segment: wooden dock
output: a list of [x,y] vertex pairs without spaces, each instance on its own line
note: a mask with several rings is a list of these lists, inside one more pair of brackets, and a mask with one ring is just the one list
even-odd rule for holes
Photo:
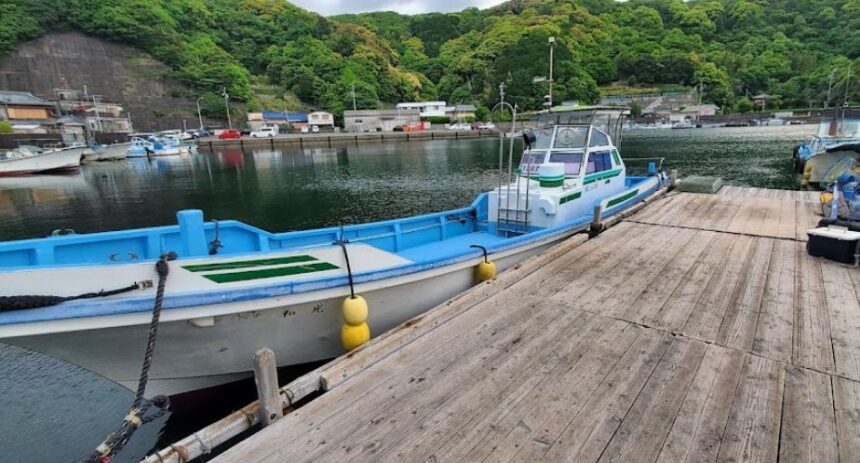
[[443,462],[466,461],[608,461],[641,462],[775,461],[860,462],[860,270],[806,255],[804,231],[816,223],[817,193],[726,187],[718,196],[672,192],[595,238],[576,237],[433,310],[295,382],[322,387],[326,392],[219,456],[216,462],[351,461]]

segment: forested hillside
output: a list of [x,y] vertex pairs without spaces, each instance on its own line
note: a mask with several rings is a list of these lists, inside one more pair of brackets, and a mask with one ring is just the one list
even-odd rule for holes
[[[618,82],[631,87],[691,86],[703,81],[706,100],[728,108],[742,109],[750,104],[743,96],[765,92],[778,96],[776,103],[784,107],[823,105],[832,72],[835,102],[841,102],[849,63],[860,64],[860,0],[788,0],[766,1],[734,0],[636,0],[620,3],[610,0],[515,0],[487,10],[467,9],[459,13],[406,16],[388,12],[324,18],[280,0],[0,0],[0,56],[11,51],[17,44],[58,28],[69,28],[138,47],[170,66],[179,78],[204,95],[204,104],[217,113],[222,85],[234,99],[247,102],[250,107],[269,104],[256,96],[255,88],[274,85],[312,107],[329,109],[336,113],[351,105],[353,85],[359,107],[367,108],[398,101],[441,98],[453,103],[492,104],[497,98],[497,83],[507,81],[509,95],[527,109],[539,108],[547,84],[532,84],[532,77],[548,74],[548,36],[556,37],[554,100],[573,99],[592,101],[599,96],[599,87]],[[860,99],[859,84],[851,92],[853,101]]]

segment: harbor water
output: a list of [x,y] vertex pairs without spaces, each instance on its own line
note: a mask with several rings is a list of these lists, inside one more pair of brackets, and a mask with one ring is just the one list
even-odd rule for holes
[[[172,224],[178,209],[201,208],[208,219],[237,219],[271,231],[297,230],[387,219],[461,207],[497,184],[498,139],[482,139],[393,142],[301,149],[297,146],[278,150],[202,152],[188,157],[131,160],[84,165],[80,174],[0,178],[0,240],[45,236],[58,229],[72,229],[79,233]],[[79,368],[36,353],[0,344],[0,461],[75,461],[85,455],[120,423],[132,399],[133,393]],[[769,188],[793,188],[791,149],[813,130],[807,126],[625,131],[621,149],[624,158],[665,158],[664,169],[678,169],[682,175],[722,176],[729,184]],[[209,400],[206,407],[179,411],[143,428],[115,461],[137,461],[149,451],[179,439],[253,399],[253,382],[248,380]],[[298,368],[285,371],[282,381],[305,370]]]

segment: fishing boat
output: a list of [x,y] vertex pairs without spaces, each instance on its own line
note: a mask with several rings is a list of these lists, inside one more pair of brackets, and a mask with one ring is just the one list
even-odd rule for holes
[[113,161],[125,159],[130,147],[130,143],[116,143],[107,145],[95,144],[91,145],[88,149],[83,152],[83,161]]
[[153,156],[164,156],[187,155],[196,150],[196,146],[192,147],[173,137],[151,137],[147,138],[133,137],[126,154],[129,158]]
[[856,107],[850,108],[830,108],[824,112],[815,132],[806,142],[795,147],[793,154],[793,161],[796,170],[800,177],[801,187],[816,190],[821,190],[825,188],[846,172],[860,174],[860,108]]
[[[179,210],[176,225],[0,242],[0,296],[6,296],[5,308],[0,302],[0,341],[61,358],[131,388],[137,387],[141,354],[146,345],[159,276],[155,271],[161,256],[170,255],[164,293],[155,355],[149,375],[148,393],[173,395],[240,379],[250,374],[252,354],[262,346],[273,349],[280,367],[325,359],[343,354],[344,314],[340,306],[355,293],[367,300],[369,331],[376,336],[477,284],[476,267],[485,278],[488,261],[500,272],[589,227],[596,207],[606,217],[645,199],[666,183],[664,174],[654,171],[644,176],[629,176],[613,136],[620,141],[621,117],[594,112],[585,123],[554,114],[550,124],[524,133],[525,149],[520,162],[514,158],[514,140],[500,139],[498,185],[463,208],[394,220],[275,234],[238,221],[204,221],[202,210]],[[20,309],[22,295],[73,297],[82,294],[86,297],[37,308]]]
[[20,175],[66,171],[79,169],[82,155],[85,148],[80,146],[45,150],[34,146],[25,145],[0,154],[0,176]]

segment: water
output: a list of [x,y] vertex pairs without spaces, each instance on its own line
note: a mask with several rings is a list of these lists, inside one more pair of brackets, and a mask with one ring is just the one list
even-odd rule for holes
[[[60,227],[83,232],[172,224],[176,209],[201,208],[208,218],[238,219],[275,232],[363,222],[418,214],[465,206],[480,192],[496,185],[497,139],[476,139],[374,144],[301,150],[203,153],[187,158],[142,159],[85,166],[79,175],[0,178],[0,240],[43,236]],[[81,369],[39,354],[0,344],[0,461],[73,461],[85,455],[119,424],[133,398],[131,392]],[[626,131],[621,150],[625,158],[665,157],[664,169],[677,168],[684,175],[720,175],[730,184],[771,188],[792,188],[791,148],[813,131],[809,126],[678,130]],[[210,402],[206,408],[175,413],[141,429],[116,461],[137,461],[149,451],[177,440],[253,400],[253,382],[244,382]],[[301,373],[302,368],[283,372],[282,381]]]

